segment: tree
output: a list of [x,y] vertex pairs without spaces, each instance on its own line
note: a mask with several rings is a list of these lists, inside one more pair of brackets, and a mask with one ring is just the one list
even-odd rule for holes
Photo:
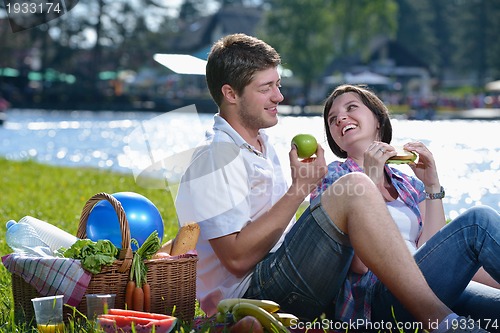
[[498,0],[487,2],[487,7],[486,11],[488,18],[488,24],[487,28],[485,32],[485,55],[487,64],[487,68],[489,69],[488,73],[487,73],[490,79],[500,79],[500,57],[498,56],[500,53],[500,43],[498,43],[498,40],[500,28],[500,20],[498,19],[500,16],[500,1]]
[[397,21],[398,27],[396,40],[403,46],[413,54],[419,55],[429,67],[433,71],[438,74],[440,70],[450,66],[449,55],[450,46],[448,36],[445,28],[447,25],[440,9],[444,1],[428,1],[398,0],[398,9]]
[[303,81],[303,94],[307,101],[312,83],[322,72],[335,53],[336,43],[333,42],[332,35],[333,17],[329,0],[310,0],[306,1],[288,0],[275,0],[270,2],[272,7],[266,15],[262,34],[267,41],[276,48],[281,55],[285,66],[292,70],[295,75]]
[[267,3],[271,6],[265,18],[261,34],[275,47],[282,56],[285,66],[291,69],[296,76],[302,80],[303,86],[303,94],[306,98],[306,104],[313,83],[323,76],[326,66],[336,58],[363,53],[371,39],[377,34],[393,35],[396,30],[396,13],[397,7],[394,1],[390,0],[373,1],[367,0],[352,1],[348,0],[271,0]]
[[194,21],[194,20],[199,18],[202,14],[203,9],[205,1],[201,0],[183,0],[185,1],[181,4],[178,19],[182,22],[189,22]]
[[453,45],[456,51],[453,58],[455,69],[459,69],[463,73],[474,74],[476,86],[483,87],[488,77],[488,72],[494,73],[496,67],[496,74],[499,69],[498,53],[500,49],[498,46],[498,34],[500,25],[498,19],[500,12],[500,0],[475,0],[473,1],[459,2],[454,8],[451,17],[453,17],[452,23],[454,31],[452,38]]
[[498,31],[500,31],[500,0],[437,1],[431,0],[398,0],[399,7],[397,40],[414,54],[417,54],[428,63],[434,74],[439,80],[445,79],[450,72],[455,77],[466,79],[473,78],[473,85],[482,88],[486,80],[497,78],[500,74],[500,46],[498,42]]
[[[39,50],[39,69],[43,74],[49,68],[65,73],[74,75],[79,85],[67,86],[54,93],[54,83],[47,84],[47,89],[40,89],[47,83],[42,81],[37,92],[51,97],[51,102],[58,103],[54,96],[68,95],[66,99],[76,103],[77,99],[68,97],[72,92],[89,102],[98,105],[102,90],[99,87],[99,71],[114,71],[125,68],[134,70],[148,63],[153,63],[153,55],[169,37],[169,29],[173,29],[174,25],[169,23],[173,21],[171,9],[160,0],[139,0],[135,1],[121,0],[80,0],[77,6],[62,16],[45,24],[14,34],[2,29],[0,31],[5,38],[2,42],[1,66],[8,66],[18,69],[20,73],[17,86],[19,91],[26,91],[29,82],[28,73],[31,69],[27,61],[32,58],[31,54]],[[48,97],[41,96],[41,100],[49,100]],[[27,101],[27,94],[23,94],[23,99]]]

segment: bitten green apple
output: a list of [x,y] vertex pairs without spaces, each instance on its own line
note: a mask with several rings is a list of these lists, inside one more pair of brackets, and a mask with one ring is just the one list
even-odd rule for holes
[[313,136],[309,134],[298,134],[292,138],[292,144],[296,146],[297,148],[298,157],[304,159],[306,159],[310,157],[316,152],[317,148],[317,141],[314,136]]

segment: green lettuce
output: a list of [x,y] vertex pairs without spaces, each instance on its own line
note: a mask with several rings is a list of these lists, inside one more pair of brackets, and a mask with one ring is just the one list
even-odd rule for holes
[[109,240],[99,240],[95,242],[89,239],[80,239],[69,248],[60,250],[64,257],[76,259],[80,260],[83,268],[94,274],[99,274],[103,265],[112,265],[117,258],[119,251],[117,247]]

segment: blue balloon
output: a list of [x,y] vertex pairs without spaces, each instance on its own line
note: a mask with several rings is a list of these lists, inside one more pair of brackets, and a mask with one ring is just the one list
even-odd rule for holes
[[[136,239],[140,247],[150,234],[156,230],[161,241],[163,240],[164,228],[162,218],[156,206],[147,198],[137,193],[131,192],[118,192],[111,195],[120,202],[125,212],[129,225],[131,238]],[[88,238],[94,241],[102,239],[109,239],[117,248],[122,249],[122,240],[120,226],[116,212],[110,203],[106,200],[102,200],[94,206],[88,217],[86,230]],[[132,245],[132,250],[137,250],[137,246]]]

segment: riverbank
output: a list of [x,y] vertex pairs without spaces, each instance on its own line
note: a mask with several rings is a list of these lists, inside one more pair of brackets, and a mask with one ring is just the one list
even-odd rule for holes
[[[420,120],[451,120],[455,119],[466,120],[500,120],[500,108],[474,108],[476,109],[460,110],[443,110],[439,109],[431,112],[431,115],[422,115]],[[322,106],[309,106],[304,108],[303,113],[299,106],[280,105],[279,108],[281,114],[289,116],[322,116],[323,111]],[[419,119],[417,111],[409,112],[408,110],[389,107],[394,118],[405,119]]]
[[456,111],[443,111],[438,114],[441,119],[458,119],[481,120],[500,120],[500,108],[476,108],[476,109]]
[[[500,108],[478,108],[463,110],[439,109],[430,111],[426,110],[417,111],[408,109],[408,107],[393,107],[389,106],[389,110],[394,118],[404,119],[431,120],[451,120],[455,119],[468,120],[500,120]],[[106,112],[145,112],[164,113],[174,111],[189,105],[195,105],[198,113],[209,114],[216,114],[217,108],[212,105],[202,104],[196,103],[190,104],[181,104],[165,106],[161,106],[157,105],[153,108],[141,104],[131,108],[124,108],[119,109],[115,108],[81,109],[73,109],[67,108],[55,109],[44,109],[46,110],[52,110],[72,112],[73,111],[93,111],[97,112],[101,111]],[[281,105],[278,107],[280,115],[289,116],[322,116],[323,106],[319,105],[306,106],[303,110],[300,106],[286,105]],[[2,123],[8,121],[8,111],[0,115],[0,119]],[[15,110],[33,110],[33,108],[15,108]],[[37,108],[37,110],[45,110],[42,108]]]

